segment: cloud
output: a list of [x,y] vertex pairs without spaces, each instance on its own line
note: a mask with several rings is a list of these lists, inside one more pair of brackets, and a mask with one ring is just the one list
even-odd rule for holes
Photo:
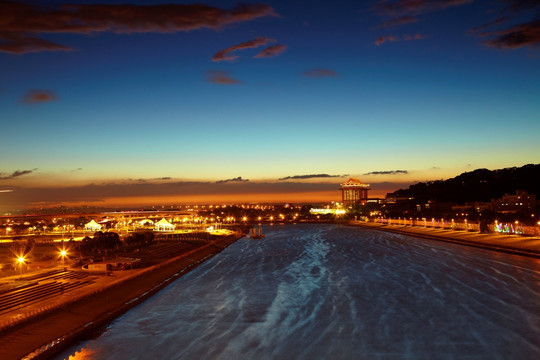
[[258,54],[253,57],[258,58],[262,58],[273,57],[278,55],[282,53],[287,49],[286,45],[281,44],[277,44],[268,47],[262,51]]
[[84,169],[82,168],[77,168],[72,170],[70,171],[72,172],[76,172],[81,171]]
[[146,33],[150,32],[169,33],[206,28],[216,29],[231,24],[247,21],[266,16],[277,16],[273,8],[265,4],[241,4],[229,10],[222,9],[201,4],[170,4],[148,5],[114,4],[75,4],[55,6],[41,5],[37,6],[16,1],[1,1],[0,6],[0,51],[19,54],[31,52],[67,50],[72,50],[69,46],[54,43],[40,37],[45,33],[64,33],[87,34],[98,32],[131,33]]
[[[385,28],[405,25],[418,22],[420,20],[418,16],[430,13],[442,11],[448,8],[460,6],[472,3],[474,0],[378,0],[371,10],[380,16],[387,19],[378,24],[377,28]],[[378,37],[375,42],[377,46],[387,42],[393,42],[401,40],[398,36],[390,35]],[[417,34],[415,35],[403,35],[403,40],[407,41],[414,40],[418,40],[425,37]]]
[[499,25],[509,20],[509,18],[505,16],[504,16],[490,22],[474,28],[470,30],[470,33],[476,33],[485,29],[492,26]]
[[4,174],[6,173],[0,173],[0,180],[4,180],[11,179],[25,175],[30,174],[37,170],[37,168],[35,169],[30,170],[26,170],[18,171],[20,170],[15,171],[11,174],[9,175]]
[[369,172],[362,175],[393,175],[404,174],[408,174],[408,171],[404,170],[395,170],[391,171],[377,171]]
[[397,0],[379,0],[373,8],[375,11],[381,15],[392,16],[399,16],[403,17],[408,16],[414,16],[422,14],[440,11],[450,7],[465,5],[473,2],[473,0]]
[[213,61],[223,61],[225,60],[230,61],[234,60],[239,57],[237,56],[228,55],[232,52],[239,50],[252,48],[256,48],[260,46],[265,45],[271,42],[275,42],[276,40],[271,38],[265,37],[259,37],[252,40],[238,44],[239,45],[234,45],[225,49],[219,50],[212,58]]
[[318,68],[310,70],[303,72],[304,76],[313,78],[328,77],[336,77],[338,74],[332,70],[324,68]]
[[[72,186],[61,184],[49,187],[44,186],[16,187],[5,186],[0,188],[12,190],[1,194],[0,211],[9,211],[31,207],[68,206],[90,206],[134,208],[148,205],[189,204],[243,203],[250,202],[267,202],[271,203],[296,202],[318,202],[339,201],[341,197],[341,191],[337,190],[339,181],[272,181],[266,182],[248,181],[222,183],[194,181],[158,182],[138,182],[134,179],[130,180],[125,182],[115,183],[92,184],[81,186]],[[383,182],[370,182],[371,189],[370,196],[377,197],[401,188],[407,187],[413,183]]]
[[399,41],[399,37],[397,37],[392,35],[388,35],[386,36],[382,36],[377,38],[374,44],[378,46],[386,42],[394,42]]
[[[537,0],[506,0],[503,2],[511,4],[499,11],[499,17],[483,25],[471,29],[469,33],[473,34],[485,39],[481,42],[487,46],[499,49],[515,49],[527,46],[537,46],[540,42],[540,21],[537,16],[540,12],[540,2]],[[519,23],[515,23],[502,29],[495,29],[495,27],[505,23],[509,23],[518,18]],[[490,28],[494,28],[491,30],[485,30]]]
[[482,42],[488,46],[503,49],[516,49],[525,46],[532,46],[540,44],[540,20],[536,20],[530,22],[519,24],[503,30],[493,31],[482,33],[481,36],[489,38]]
[[[400,37],[392,35],[388,35],[386,36],[378,37],[375,42],[375,45],[379,46],[380,45],[386,42],[396,42],[401,40]],[[426,36],[416,33],[418,34],[413,35],[409,35],[407,34],[403,35],[402,40],[407,41],[420,40],[426,38]]]
[[303,179],[322,178],[338,178],[346,176],[348,176],[347,174],[345,175],[339,175],[319,174],[311,174],[309,175],[299,175],[289,176],[281,178],[279,178],[280,181],[287,180],[296,180]]
[[[538,11],[540,4],[539,0],[505,0],[501,3],[510,4],[497,12],[498,17],[490,22],[473,28],[469,32],[485,39],[481,42],[487,46],[502,49],[515,49],[527,46],[537,46],[540,42],[540,20],[538,20]],[[419,15],[442,11],[448,8],[470,4],[474,0],[380,0],[370,9],[381,16],[387,18],[377,28],[396,26],[417,22]],[[380,45],[386,42],[398,41],[400,37],[390,35],[377,37],[375,44]],[[511,21],[513,19],[519,19],[520,23],[514,24],[504,29],[498,29],[482,32],[486,29]],[[425,37],[418,34],[413,36],[405,35],[401,39],[408,41],[421,39]]]
[[58,99],[54,92],[50,90],[31,90],[22,98],[22,102],[31,104],[48,102],[53,101],[57,101]]
[[169,177],[160,177],[158,178],[154,178],[150,180],[170,180],[173,178]]
[[378,28],[385,28],[398,26],[405,25],[418,22],[418,18],[413,16],[412,16],[407,15],[403,16],[391,18],[380,23],[377,27]]
[[231,77],[227,71],[217,70],[211,70],[206,72],[207,81],[211,83],[217,84],[228,85],[241,84],[241,81],[238,80]]
[[425,38],[426,37],[422,35],[417,33],[418,34],[413,35],[409,35],[407,34],[403,35],[403,38],[405,41],[420,40]]
[[220,184],[232,182],[249,182],[249,179],[244,179],[241,177],[238,177],[230,179],[216,181],[217,184]]
[[505,0],[506,3],[511,3],[510,8],[515,11],[517,11],[525,9],[531,9],[539,6],[540,4],[537,0]]
[[5,34],[0,34],[0,52],[14,53],[18,54],[34,52],[49,51],[68,51],[72,48],[54,43],[46,40],[28,36]]

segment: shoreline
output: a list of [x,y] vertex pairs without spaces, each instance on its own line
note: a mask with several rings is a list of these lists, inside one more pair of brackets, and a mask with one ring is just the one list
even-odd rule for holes
[[243,234],[235,234],[208,243],[173,258],[150,267],[105,286],[92,294],[88,294],[60,306],[51,311],[40,314],[22,323],[6,329],[0,332],[0,351],[3,360],[14,359],[47,359],[70,346],[77,341],[89,336],[132,308],[150,297],[178,278],[231,245],[244,236]]
[[357,221],[352,221],[347,225],[369,229],[395,233],[450,243],[458,245],[473,247],[516,255],[540,259],[540,237],[525,237],[518,235],[506,235],[482,234],[476,231],[463,231],[421,227],[401,225],[394,225]]

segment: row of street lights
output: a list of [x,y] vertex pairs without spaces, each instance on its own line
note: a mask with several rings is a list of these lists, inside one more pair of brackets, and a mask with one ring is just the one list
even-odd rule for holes
[[[20,255],[16,258],[16,262],[19,266],[19,278],[22,278],[22,271],[23,267],[26,263],[27,259],[22,255]],[[59,250],[59,256],[62,260],[62,267],[65,271],[65,260],[68,255],[68,251],[64,248],[63,248]]]

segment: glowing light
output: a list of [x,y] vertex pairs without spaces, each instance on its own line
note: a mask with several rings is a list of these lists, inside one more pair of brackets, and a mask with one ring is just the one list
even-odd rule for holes
[[23,264],[25,262],[25,258],[23,256],[19,256],[17,259],[17,261],[19,264]]

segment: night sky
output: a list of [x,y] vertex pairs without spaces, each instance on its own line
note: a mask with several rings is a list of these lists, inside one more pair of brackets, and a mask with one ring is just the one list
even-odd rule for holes
[[418,181],[444,179],[479,168],[495,169],[540,162],[540,3],[535,0],[473,0],[273,1],[259,2],[208,1],[201,3],[182,1],[0,1],[0,211],[26,207],[66,205],[128,206],[193,202],[266,201],[315,202],[341,199],[338,184],[353,176],[373,186],[369,196],[379,196]]

